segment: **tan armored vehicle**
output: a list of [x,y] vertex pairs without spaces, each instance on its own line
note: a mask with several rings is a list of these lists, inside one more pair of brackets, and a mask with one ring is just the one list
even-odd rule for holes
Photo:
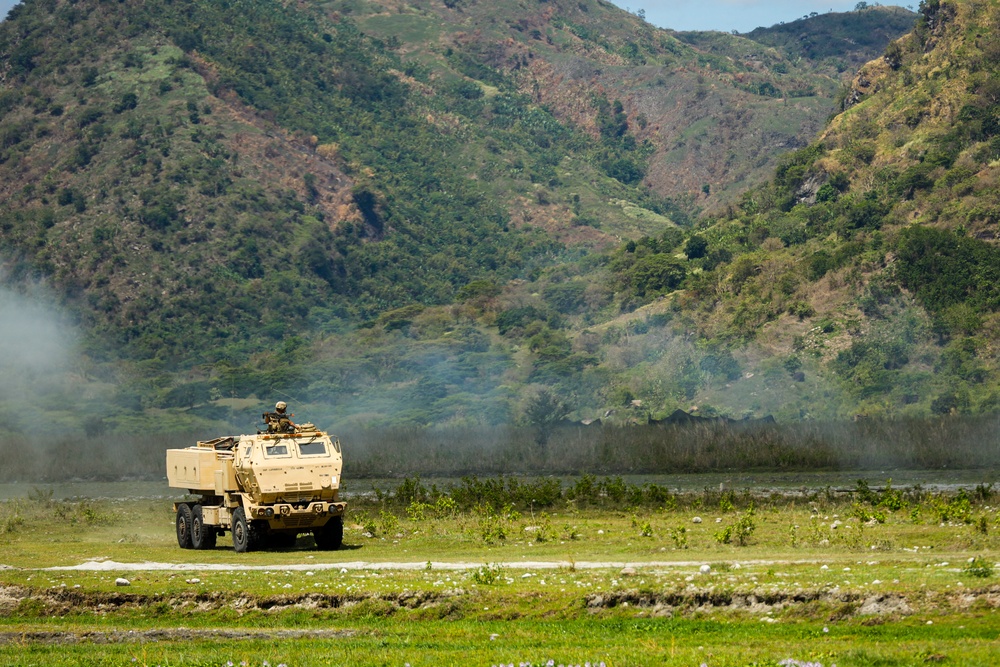
[[177,540],[181,548],[210,549],[215,547],[218,535],[231,531],[235,552],[245,552],[268,546],[292,546],[300,533],[311,532],[318,548],[326,550],[339,549],[343,538],[343,519],[346,503],[338,501],[342,460],[340,441],[308,423],[282,433],[272,432],[226,437],[198,442],[196,446],[166,451],[168,485],[201,497],[197,501],[175,503]]

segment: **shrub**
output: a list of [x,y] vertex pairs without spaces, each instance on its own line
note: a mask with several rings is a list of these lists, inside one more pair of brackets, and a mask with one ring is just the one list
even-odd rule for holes
[[475,583],[482,585],[495,585],[503,582],[505,578],[505,571],[502,565],[498,563],[492,564],[484,564],[472,573],[472,578]]
[[615,179],[627,185],[633,185],[641,181],[645,176],[645,168],[637,162],[629,158],[617,158],[606,162],[602,164],[603,171],[610,177]]
[[685,278],[686,272],[684,266],[670,255],[662,254],[652,254],[638,259],[628,273],[628,280],[637,296],[645,296],[649,293],[671,291],[677,289]]
[[679,549],[688,549],[687,528],[683,526],[680,527],[668,529],[668,533],[676,548]]
[[127,110],[135,109],[138,104],[138,99],[135,93],[130,92],[125,94],[113,109],[114,113],[119,114]]
[[520,519],[520,514],[509,505],[496,512],[491,505],[480,505],[475,508],[475,513],[479,515],[478,530],[479,536],[485,544],[492,545],[505,542],[510,532],[512,522]]
[[980,240],[958,235],[951,231],[922,226],[914,226],[902,229],[895,250],[897,258],[895,273],[901,285],[915,294],[923,306],[933,313],[941,313],[950,306],[967,301],[980,307],[996,310],[1000,305],[1000,251]]
[[687,241],[684,249],[685,253],[689,259],[696,259],[704,257],[707,253],[708,243],[702,236],[695,234],[690,237]]
[[379,527],[381,533],[389,536],[394,535],[399,531],[399,522],[398,517],[391,513],[384,510],[380,510],[379,519]]
[[715,539],[722,544],[729,544],[735,539],[739,546],[745,546],[749,541],[756,528],[755,511],[753,504],[738,518],[736,522],[727,526],[722,530],[715,534]]
[[988,578],[992,576],[994,571],[993,565],[985,558],[981,556],[977,556],[969,559],[962,571],[964,575],[980,578]]

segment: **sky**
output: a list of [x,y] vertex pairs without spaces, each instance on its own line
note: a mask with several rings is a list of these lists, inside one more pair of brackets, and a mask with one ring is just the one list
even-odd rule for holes
[[[840,12],[853,10],[858,0],[614,0],[614,4],[636,13],[641,9],[645,11],[647,21],[656,26],[678,30],[708,30],[748,32],[759,26],[769,27],[782,21],[790,22],[812,12],[824,13],[831,10]],[[0,0],[0,18],[5,18],[11,7],[17,4],[16,0]],[[911,4],[915,7],[919,0],[900,0],[899,5]],[[892,2],[882,2],[887,5]]]
[[[787,23],[811,13],[844,12],[853,10],[859,0],[611,0],[618,6],[635,13],[644,10],[647,22],[659,27],[677,30],[714,30],[728,32],[734,30],[744,33],[759,27],[769,27],[783,21]],[[883,5],[899,4],[900,6],[917,5],[919,0],[901,0],[896,3],[882,1]],[[867,4],[876,4],[871,0]]]

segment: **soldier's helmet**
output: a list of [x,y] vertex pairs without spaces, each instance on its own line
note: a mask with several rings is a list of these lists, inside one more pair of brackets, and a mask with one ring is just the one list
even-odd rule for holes
[[284,401],[280,401],[276,403],[275,407],[276,411],[280,412],[284,412],[287,407],[287,405]]

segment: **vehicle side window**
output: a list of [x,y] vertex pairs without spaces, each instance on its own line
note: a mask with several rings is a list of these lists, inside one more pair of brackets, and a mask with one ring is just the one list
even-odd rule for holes
[[325,455],[327,451],[325,443],[322,441],[312,441],[314,442],[298,443],[299,451],[301,456]]
[[284,444],[265,445],[265,455],[268,457],[273,457],[288,456],[288,447]]

